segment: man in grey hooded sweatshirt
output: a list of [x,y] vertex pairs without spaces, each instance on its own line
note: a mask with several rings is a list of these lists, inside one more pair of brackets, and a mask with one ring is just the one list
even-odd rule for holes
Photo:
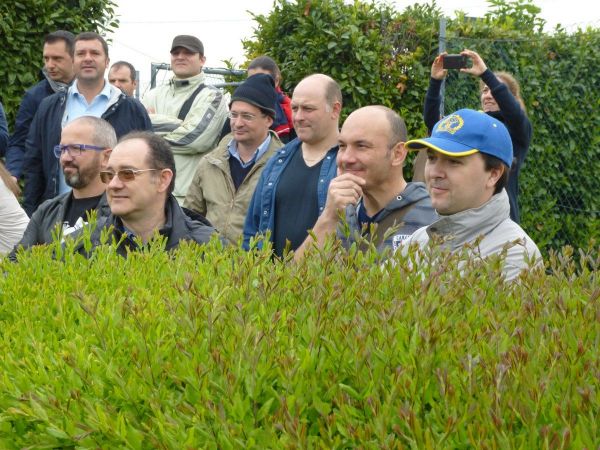
[[[381,253],[386,247],[394,250],[417,229],[431,223],[438,218],[433,208],[424,184],[404,181],[403,168],[407,152],[404,143],[407,138],[406,127],[401,117],[391,109],[377,104],[358,109],[349,115],[342,127],[339,137],[339,148],[337,158],[338,176],[330,182],[325,208],[312,230],[314,237],[310,235],[296,252],[296,259],[301,258],[308,245],[322,246],[329,235],[336,233],[346,247],[357,241],[367,242],[371,241]],[[341,214],[345,215],[345,223],[338,223]]]

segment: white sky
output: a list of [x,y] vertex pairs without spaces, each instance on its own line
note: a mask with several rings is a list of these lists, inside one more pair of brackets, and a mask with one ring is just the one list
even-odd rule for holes
[[[249,11],[258,14],[266,14],[273,6],[273,0],[205,0],[201,1],[183,0],[117,0],[117,14],[120,20],[120,28],[110,36],[112,43],[110,51],[111,61],[126,60],[132,63],[139,72],[143,93],[150,80],[150,62],[169,62],[170,45],[174,36],[180,34],[192,34],[201,39],[204,45],[207,59],[206,67],[224,67],[223,60],[231,59],[237,66],[245,61],[241,39],[251,38],[255,23],[252,19]],[[600,28],[600,3],[596,0],[534,0],[535,4],[541,8],[541,17],[546,20],[549,30],[559,23],[570,30],[589,25]],[[481,16],[489,9],[486,0],[437,0],[437,4],[449,17],[453,17],[456,10],[463,10],[471,16]],[[407,0],[391,1],[400,10],[415,3],[431,3],[424,0],[413,1]]]

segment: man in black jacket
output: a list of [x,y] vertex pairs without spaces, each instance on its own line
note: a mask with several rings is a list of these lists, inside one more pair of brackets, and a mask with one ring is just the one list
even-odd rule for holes
[[72,190],[42,203],[33,214],[21,240],[10,256],[14,261],[16,249],[21,248],[27,249],[35,245],[46,244],[52,242],[58,224],[58,232],[61,239],[82,227],[88,219],[90,211],[96,210],[99,216],[110,215],[105,193],[105,185],[100,178],[100,171],[107,162],[112,148],[116,145],[117,139],[113,127],[103,119],[90,116],[84,116],[69,123],[62,131],[60,144],[56,146],[53,154],[60,162],[65,180]]
[[30,216],[43,201],[52,198],[69,190],[53,152],[53,147],[59,143],[61,130],[64,125],[81,116],[93,116],[103,118],[112,125],[118,137],[134,130],[153,130],[148,114],[139,101],[128,96],[105,80],[104,75],[109,63],[107,42],[99,35],[90,31],[75,36],[74,64],[76,79],[66,92],[57,93],[46,98],[41,104],[33,120],[27,140],[24,167],[25,180],[24,197],[24,208]]
[[[107,197],[111,212],[110,216],[100,218],[91,235],[92,249],[102,244],[101,238],[103,230],[110,229],[119,245],[116,252],[125,257],[128,252],[138,250],[140,246],[150,245],[157,234],[166,238],[166,250],[175,249],[183,239],[205,244],[216,231],[204,222],[195,220],[188,216],[179,205],[172,193],[175,185],[175,162],[170,146],[164,138],[149,132],[133,132],[122,138],[111,154],[106,169],[100,172],[101,179],[106,185]],[[75,250],[86,254],[82,243]]]

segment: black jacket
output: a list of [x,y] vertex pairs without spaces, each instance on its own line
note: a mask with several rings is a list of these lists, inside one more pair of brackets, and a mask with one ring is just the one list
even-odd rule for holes
[[[174,196],[170,195],[165,205],[166,223],[159,233],[167,238],[165,250],[172,250],[179,246],[181,241],[193,241],[201,244],[208,243],[213,235],[217,232],[213,227],[189,217],[179,205]],[[116,241],[123,239],[117,249],[117,253],[122,256],[126,257],[128,252],[140,250],[134,238],[127,234],[119,217],[111,214],[107,216],[99,217],[97,224],[91,235],[92,251],[102,244],[101,239],[102,230],[113,227],[113,233]],[[81,241],[74,250],[88,257],[92,255],[86,252]]]
[[[58,193],[58,175],[59,161],[53,153],[53,147],[60,143],[60,138],[62,127],[62,121],[66,106],[66,92],[59,92],[44,99],[41,103],[31,125],[27,139],[23,171],[25,176],[24,198],[23,207],[30,217],[39,205],[44,201],[55,197]],[[133,130],[152,130],[151,121],[143,105],[137,100],[120,93],[101,117],[112,125],[118,138]]]
[[[15,247],[8,257],[12,260],[16,260],[16,250],[20,248],[27,249],[35,245],[48,244],[53,241],[53,232],[58,224],[63,224],[72,199],[72,192],[68,192],[52,199],[46,201],[39,206],[32,216],[21,240]],[[110,215],[110,209],[106,199],[106,195],[102,195],[96,208],[98,218],[99,217]]]

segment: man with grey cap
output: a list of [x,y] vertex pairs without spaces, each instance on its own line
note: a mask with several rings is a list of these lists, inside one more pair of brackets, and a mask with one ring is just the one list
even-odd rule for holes
[[407,141],[406,146],[409,150],[426,149],[425,179],[432,203],[441,218],[431,224],[416,231],[410,238],[403,242],[403,251],[412,243],[418,243],[423,249],[438,243],[452,252],[467,251],[471,256],[482,260],[492,255],[504,255],[502,271],[505,280],[515,279],[523,271],[542,262],[539,250],[534,242],[521,227],[510,219],[510,207],[506,187],[513,158],[512,142],[508,130],[501,122],[484,113],[468,109],[462,109],[445,117],[436,124],[430,138]]
[[203,214],[223,236],[234,244],[242,235],[243,227],[248,207],[257,183],[266,162],[282,144],[276,133],[270,129],[275,116],[275,107],[277,100],[274,81],[270,75],[260,73],[247,78],[233,93],[229,114],[231,133],[225,136],[215,150],[200,160],[196,173],[187,193],[184,206]]
[[168,83],[149,91],[142,101],[148,111],[155,131],[169,142],[174,153],[177,173],[174,195],[180,204],[182,203],[201,157],[216,146],[227,113],[228,95],[216,88],[206,85],[205,75],[202,71],[205,61],[203,42],[194,36],[186,35],[179,35],[174,38],[171,48],[171,69],[175,76]]

